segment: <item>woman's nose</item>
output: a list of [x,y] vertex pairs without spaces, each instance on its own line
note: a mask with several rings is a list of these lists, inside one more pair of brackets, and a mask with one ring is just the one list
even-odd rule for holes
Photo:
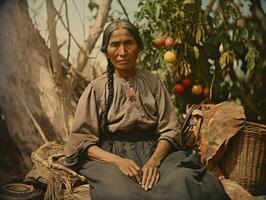
[[124,45],[121,45],[119,50],[119,54],[120,56],[124,56],[127,55],[127,51]]

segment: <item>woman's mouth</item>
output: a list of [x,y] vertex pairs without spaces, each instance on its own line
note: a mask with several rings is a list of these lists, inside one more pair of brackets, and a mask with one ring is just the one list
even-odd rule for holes
[[129,62],[128,60],[118,60],[117,63],[120,64],[125,64]]

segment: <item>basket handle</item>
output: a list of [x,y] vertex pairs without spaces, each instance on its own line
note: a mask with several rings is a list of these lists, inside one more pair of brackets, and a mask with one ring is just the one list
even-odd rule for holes
[[205,100],[204,100],[199,104],[194,105],[196,104],[194,104],[189,110],[189,111],[186,116],[181,128],[181,133],[184,131],[188,123],[190,118],[193,111],[200,108],[207,100],[206,98]]

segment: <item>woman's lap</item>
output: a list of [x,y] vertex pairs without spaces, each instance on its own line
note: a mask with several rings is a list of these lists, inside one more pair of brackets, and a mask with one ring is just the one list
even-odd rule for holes
[[143,199],[147,200],[164,199],[172,200],[179,199],[200,199],[202,200],[206,199],[218,200],[227,199],[221,185],[216,178],[211,172],[207,172],[202,166],[197,156],[184,151],[178,151],[171,154],[163,161],[159,169],[161,176],[157,185],[147,192],[142,189],[141,186],[136,183],[128,177],[123,174],[117,167],[111,164],[106,164],[96,161],[88,161],[79,172],[87,178],[89,183],[94,188],[92,191],[92,199],[130,199],[134,200]]
[[222,186],[218,180],[212,172],[206,170],[204,166],[201,163],[198,155],[190,152],[182,151],[177,151],[169,155],[162,163],[159,169],[160,170],[161,178],[157,185],[149,192],[151,199],[180,199],[184,199],[220,200],[224,200],[229,199],[225,193]]
[[96,161],[88,161],[79,172],[88,179],[88,182],[92,187],[91,193],[92,199],[101,199],[116,200],[123,199],[134,200],[143,199],[141,197],[143,192],[141,186],[140,186],[128,177],[123,174],[117,167],[111,164],[106,164]]

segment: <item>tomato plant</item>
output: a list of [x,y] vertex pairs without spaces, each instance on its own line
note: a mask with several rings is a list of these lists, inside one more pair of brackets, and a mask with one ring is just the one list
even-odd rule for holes
[[[248,119],[255,121],[259,121],[266,122],[266,94],[263,92],[266,85],[266,51],[265,47],[266,39],[266,26],[263,28],[260,21],[256,17],[255,8],[260,1],[239,0],[237,1],[219,1],[220,5],[219,9],[208,9],[203,7],[201,0],[183,0],[179,1],[169,0],[165,1],[157,0],[148,0],[139,2],[139,10],[135,16],[136,21],[144,40],[145,48],[140,57],[140,66],[159,75],[161,79],[165,82],[170,92],[173,94],[173,86],[189,75],[194,85],[200,85],[204,88],[212,89],[211,91],[203,90],[201,95],[196,96],[186,89],[183,96],[173,95],[173,99],[177,108],[178,112],[184,112],[186,104],[193,103],[199,103],[210,94],[213,102],[218,103],[225,100],[233,100],[240,104],[244,105]],[[164,38],[164,44],[166,48],[152,44],[155,38]],[[171,52],[171,59],[165,59],[165,52]],[[251,13],[252,18],[247,14],[247,10]],[[262,11],[265,21],[266,16]]]

